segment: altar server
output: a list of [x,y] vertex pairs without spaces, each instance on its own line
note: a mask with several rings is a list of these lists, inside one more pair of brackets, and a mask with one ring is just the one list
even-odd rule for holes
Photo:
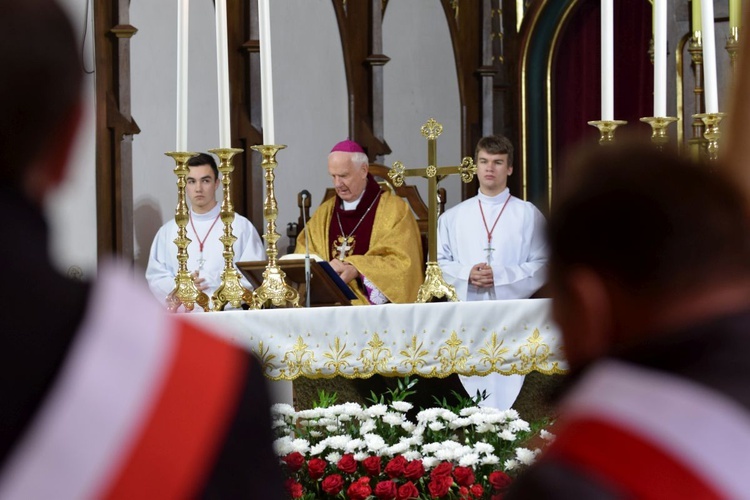
[[[479,141],[476,148],[476,159],[479,194],[446,211],[438,220],[438,261],[446,282],[454,286],[460,300],[467,301],[529,298],[545,283],[547,252],[544,235],[544,217],[534,205],[511,195],[506,182],[513,171],[513,145],[504,136],[486,136]],[[495,373],[482,377],[460,377],[469,395],[474,396],[478,390],[487,392],[490,397],[481,404],[502,409],[510,408],[520,391],[524,379],[523,375],[502,375]]]
[[144,283],[135,283],[129,267],[101,263],[95,283],[84,283],[64,276],[51,264],[43,206],[52,191],[63,180],[82,114],[80,45],[62,8],[52,0],[0,0],[0,18],[4,23],[3,41],[0,45],[0,66],[10,77],[0,78],[0,220],[0,260],[4,261],[7,284],[0,293],[0,497],[4,499],[168,498],[283,498],[281,475],[272,447],[268,396],[258,359],[181,317],[166,314],[152,299]]
[[[224,227],[220,217],[221,207],[216,198],[216,192],[220,183],[218,170],[214,158],[207,153],[201,153],[188,160],[189,171],[186,182],[186,193],[190,203],[189,222],[186,228],[188,237],[191,241],[188,247],[188,269],[194,276],[196,287],[210,297],[220,284],[225,262],[223,255],[224,245],[219,238],[223,235]],[[172,217],[157,233],[152,244],[146,274],[146,278],[153,293],[162,303],[175,286],[175,276],[178,270],[177,249],[174,241],[177,237],[178,225]],[[257,231],[248,219],[236,213],[232,225],[232,233],[237,239],[234,245],[234,262],[266,260],[265,248]],[[252,290],[252,285],[243,277],[241,281],[243,286]]]

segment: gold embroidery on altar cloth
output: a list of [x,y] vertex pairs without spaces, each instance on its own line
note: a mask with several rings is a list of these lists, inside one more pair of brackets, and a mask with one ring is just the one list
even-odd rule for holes
[[550,370],[549,361],[551,350],[548,344],[544,343],[538,328],[535,328],[532,334],[527,339],[526,343],[519,347],[515,354],[518,357],[522,364],[518,371],[524,372],[531,371],[539,368],[546,371]]
[[313,374],[312,364],[316,362],[314,352],[310,350],[308,345],[304,343],[302,336],[298,336],[297,340],[293,346],[292,350],[287,352],[282,360],[287,366],[287,370],[282,370],[282,376],[290,377],[292,379],[305,374]]
[[392,355],[391,350],[385,347],[385,343],[381,340],[378,334],[374,333],[371,339],[367,344],[368,348],[363,349],[357,359],[363,364],[362,372],[367,373],[378,371],[383,372],[386,370],[387,364]]
[[463,341],[459,339],[457,333],[453,331],[449,339],[446,341],[444,346],[439,349],[435,359],[439,361],[443,372],[450,373],[464,370],[466,366],[470,353],[469,349],[463,345]]
[[[324,366],[329,369],[337,373],[342,370],[349,368],[351,366],[347,359],[353,356],[353,352],[346,350],[347,346],[346,343],[341,343],[339,337],[336,337],[333,345],[329,345],[329,351],[324,353],[324,357],[329,360],[325,362]],[[320,373],[322,370],[316,370]]]

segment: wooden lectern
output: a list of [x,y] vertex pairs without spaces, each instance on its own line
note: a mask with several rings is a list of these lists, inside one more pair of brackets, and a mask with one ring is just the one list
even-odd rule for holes
[[[328,261],[317,262],[311,259],[310,264],[311,275],[310,286],[311,290],[310,303],[311,307],[328,306],[351,305],[351,300],[357,298],[354,294],[329,265]],[[304,259],[277,260],[277,265],[282,269],[291,285],[297,288],[300,294],[300,302],[304,304],[307,291],[305,287],[305,263]],[[237,262],[236,266],[250,282],[257,289],[263,282],[263,274],[267,265],[267,261],[249,261],[245,262]]]

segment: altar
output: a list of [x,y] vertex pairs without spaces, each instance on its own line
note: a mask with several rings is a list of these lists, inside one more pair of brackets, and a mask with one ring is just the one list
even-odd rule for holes
[[190,314],[185,317],[205,325],[255,353],[262,362],[265,375],[272,380],[293,380],[299,377],[315,378],[365,378],[377,373],[387,376],[402,376],[416,374],[425,377],[445,377],[452,373],[481,376],[493,372],[504,374],[526,374],[533,371],[549,374],[564,373],[567,367],[564,359],[559,331],[551,319],[551,301],[547,299],[411,304],[391,304],[379,306],[301,308]]

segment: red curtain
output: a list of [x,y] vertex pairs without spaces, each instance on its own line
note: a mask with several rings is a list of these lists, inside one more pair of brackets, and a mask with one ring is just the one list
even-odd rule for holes
[[[582,141],[595,143],[599,136],[598,130],[588,125],[588,121],[599,119],[601,115],[600,96],[600,0],[581,0],[561,33],[553,63],[552,102],[553,126],[554,178],[559,179],[565,158],[572,148]],[[615,119],[629,121],[625,129],[618,129],[617,136],[634,131],[640,134],[650,134],[650,127],[638,120],[653,113],[653,68],[648,55],[649,44],[652,37],[652,9],[649,0],[614,0]]]

